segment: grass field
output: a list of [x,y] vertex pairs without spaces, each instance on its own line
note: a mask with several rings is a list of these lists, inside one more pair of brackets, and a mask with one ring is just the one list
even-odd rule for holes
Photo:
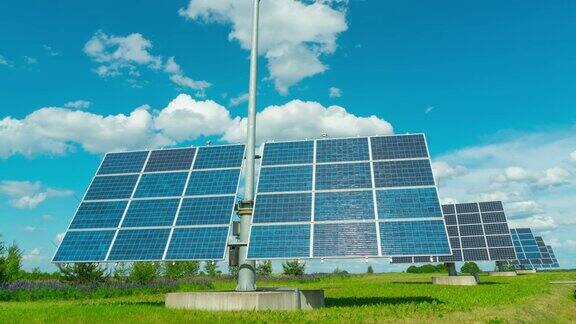
[[[399,274],[355,275],[347,277],[327,277],[311,282],[286,281],[260,282],[260,286],[290,286],[305,289],[325,289],[326,308],[312,311],[280,312],[265,311],[253,312],[212,312],[169,310],[163,306],[164,294],[151,294],[126,297],[70,301],[0,302],[0,323],[98,323],[102,322],[127,323],[226,322],[307,322],[311,321],[332,322],[492,322],[531,322],[576,323],[576,300],[574,296],[575,285],[550,285],[549,281],[562,280],[576,280],[576,272],[552,272],[512,277],[481,277],[481,284],[473,287],[459,287],[430,285],[431,275]],[[215,289],[232,289],[235,282],[228,280],[216,280]]]

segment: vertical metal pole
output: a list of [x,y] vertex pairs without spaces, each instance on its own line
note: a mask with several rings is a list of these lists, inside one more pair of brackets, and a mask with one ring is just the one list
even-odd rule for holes
[[[240,221],[240,241],[244,243],[248,241],[253,208],[255,179],[255,148],[256,126],[256,103],[257,81],[258,39],[259,4],[260,0],[253,0],[252,35],[252,41],[250,65],[249,95],[248,102],[248,111],[247,136],[246,140],[245,187],[244,200],[240,205],[239,211]],[[239,250],[239,261],[240,267],[238,275],[237,291],[254,291],[256,287],[255,283],[256,279],[255,266],[255,261],[246,261],[247,251],[247,246],[241,246]]]
[[456,266],[454,262],[449,262],[444,264],[448,267],[448,270],[449,276],[455,276],[459,275],[457,273]]

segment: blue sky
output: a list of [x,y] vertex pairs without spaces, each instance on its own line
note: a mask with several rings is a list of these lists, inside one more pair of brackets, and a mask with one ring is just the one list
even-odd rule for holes
[[[481,199],[503,199],[514,226],[531,226],[553,244],[563,267],[576,267],[576,186],[576,47],[572,33],[576,28],[576,3],[569,1],[433,1],[322,1],[262,0],[262,29],[259,82],[259,140],[316,137],[325,132],[333,136],[420,132],[427,134],[443,201],[466,201]],[[26,250],[26,266],[53,269],[49,263],[58,234],[63,233],[104,151],[203,143],[208,139],[220,142],[243,141],[242,119],[245,115],[248,78],[249,1],[216,0],[100,2],[96,5],[75,1],[9,1],[0,13],[0,132],[0,232],[5,240],[15,240]],[[363,271],[363,262],[347,262],[344,267]],[[330,270],[335,264],[312,264],[312,269]],[[380,261],[375,263],[378,270],[395,269]]]

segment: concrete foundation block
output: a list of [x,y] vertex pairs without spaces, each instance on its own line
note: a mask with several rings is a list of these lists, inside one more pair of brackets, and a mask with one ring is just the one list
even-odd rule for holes
[[489,276],[500,276],[509,277],[518,275],[513,271],[504,271],[502,272],[489,272]]
[[518,275],[529,274],[534,274],[536,273],[536,269],[531,269],[527,270],[516,270],[516,272]]
[[438,285],[449,285],[468,286],[477,285],[476,277],[472,276],[437,276],[432,278],[432,283]]
[[221,291],[177,293],[167,293],[165,302],[166,308],[179,309],[189,309],[219,311],[250,310],[309,310],[322,307],[324,306],[324,290],[303,290],[287,288],[282,288],[278,289],[263,289],[251,292]]

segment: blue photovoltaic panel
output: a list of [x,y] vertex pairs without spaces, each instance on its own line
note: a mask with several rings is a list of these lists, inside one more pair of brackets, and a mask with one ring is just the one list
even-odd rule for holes
[[240,173],[240,169],[225,169],[221,170],[197,171],[192,171],[186,192],[187,196],[207,195],[230,194],[235,194],[237,189]]
[[374,162],[374,172],[375,184],[377,188],[394,187],[419,186],[434,186],[435,184],[430,163],[429,160],[404,160],[400,161]]
[[95,177],[83,200],[94,200],[117,199],[125,199],[130,198],[138,179],[138,175],[120,175],[116,176],[99,176]]
[[436,217],[441,218],[442,214],[436,190],[435,188],[419,188],[415,189],[401,189],[377,190],[376,194],[378,205],[378,211],[379,219],[410,218],[419,218]]
[[67,232],[53,260],[56,262],[79,261],[94,261],[103,260],[106,256],[109,247],[115,233],[115,230],[104,230],[102,231],[89,231]]
[[261,226],[252,226],[248,254],[248,258],[254,259],[273,258],[297,258],[301,257],[306,258],[310,256],[310,225],[283,225]]
[[[343,139],[326,139],[306,141],[265,143],[255,202],[255,212],[249,246],[248,257],[252,259],[268,258],[272,259],[303,258],[373,257],[412,254],[450,255],[451,251],[428,155],[426,143],[423,134],[379,137],[362,137]],[[397,232],[392,230],[384,235],[380,230],[381,226],[402,226],[409,226],[400,229],[405,235],[397,242]],[[306,229],[308,234],[296,233],[294,228]],[[388,225],[387,220],[399,221]],[[296,241],[286,241],[288,237]]]
[[118,233],[109,256],[107,260],[117,261],[162,260],[163,255],[170,231],[170,229],[141,229],[137,230],[120,230]]
[[264,167],[260,169],[260,172],[258,188],[258,192],[262,193],[269,192],[279,192],[302,191],[308,191],[312,189],[312,166],[290,166],[288,167]]
[[318,224],[314,225],[314,256],[319,257],[328,256],[357,256],[361,257],[366,256],[378,256],[378,251],[376,229],[376,225],[373,221],[368,223],[323,224]]
[[263,154],[262,164],[263,166],[296,164],[309,164],[313,162],[314,148],[314,141],[300,141],[298,142],[268,143],[266,143]]
[[325,162],[363,161],[369,161],[369,157],[368,138],[352,138],[350,139],[322,140],[317,140],[316,155],[316,162],[320,163]]
[[127,204],[127,201],[101,201],[97,202],[85,202],[81,204],[70,226],[70,229],[104,228],[114,228],[118,226]]
[[380,230],[382,253],[386,255],[403,255],[405,256],[412,255],[451,254],[450,247],[446,235],[445,225],[441,219],[436,221],[410,221],[380,222]]
[[372,184],[370,167],[370,163],[345,163],[343,164],[327,164],[317,165],[316,170],[316,190],[343,189],[350,189],[371,188]]
[[[517,259],[517,253],[521,253],[522,249],[515,249],[513,238],[508,229],[507,221],[502,202],[498,201],[486,202],[442,205],[445,221],[452,248],[452,256],[433,257],[433,262],[478,261],[508,261]],[[416,257],[410,257],[409,262],[404,258],[400,259],[394,257],[392,263],[412,263],[417,262]]]
[[155,199],[151,200],[135,200],[131,202],[122,224],[122,227],[139,227],[162,226],[170,226],[173,224],[178,206],[180,202],[180,199]]
[[212,146],[199,148],[194,166],[194,169],[204,169],[227,168],[239,168],[242,164],[245,147],[244,145],[226,145],[224,146]]
[[179,228],[175,229],[170,242],[165,260],[214,260],[223,259],[228,236],[229,227],[202,227],[198,228]]
[[[234,210],[239,179],[244,156],[244,145],[229,145],[194,148],[186,148],[107,154],[91,184],[67,232],[65,241],[58,250],[53,262],[73,262],[152,261],[165,260],[165,254],[170,253],[171,260],[188,260],[223,259],[226,247],[228,230]],[[168,242],[172,237],[174,246],[168,251]]]
[[315,221],[327,221],[350,220],[375,220],[373,190],[368,191],[328,192],[319,192],[315,194]]
[[255,223],[299,222],[311,220],[312,196],[310,193],[298,193],[294,194],[277,194],[257,195],[258,204],[254,212],[253,221]]
[[134,195],[135,198],[162,197],[170,197],[181,196],[188,176],[188,172],[173,172],[171,173],[155,173],[142,175],[139,183]]
[[518,257],[518,263],[508,262],[514,266],[522,268],[541,269],[559,267],[558,263],[554,256],[541,237],[535,237],[530,228],[520,228],[516,229],[510,229],[511,234],[515,250]]
[[191,168],[196,149],[194,148],[187,148],[183,149],[178,149],[162,150],[152,151],[145,168],[145,172],[171,171],[178,170],[188,170]]
[[216,225],[220,224],[224,225],[230,223],[232,215],[232,207],[235,201],[235,196],[223,196],[220,197],[184,198],[177,220],[177,226],[198,225]]
[[425,141],[424,136],[420,134],[414,135],[395,136],[375,137],[371,137],[372,151],[373,160],[398,159],[421,158],[428,158],[427,147]]
[[105,157],[97,173],[97,174],[101,175],[110,174],[133,173],[139,173],[142,169],[148,155],[148,151],[141,151],[139,152],[115,153],[108,153]]

